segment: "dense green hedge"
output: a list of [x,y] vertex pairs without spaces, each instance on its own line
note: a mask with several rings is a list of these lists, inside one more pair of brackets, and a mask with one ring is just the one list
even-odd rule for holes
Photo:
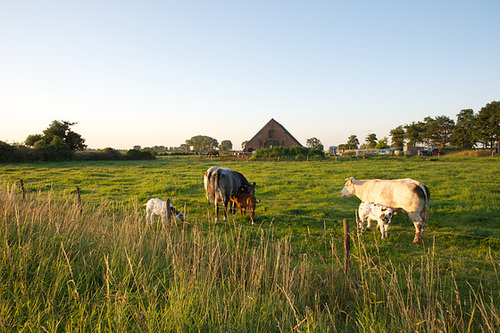
[[255,154],[252,157],[252,159],[289,159],[293,160],[320,159],[325,159],[325,152],[321,150],[303,147],[274,147],[272,148],[266,148],[257,150]]
[[66,161],[77,160],[81,161],[102,160],[148,160],[155,159],[155,153],[151,151],[147,151],[131,149],[124,154],[111,148],[107,148],[101,151],[84,151],[74,152],[70,149],[51,145],[38,148],[30,148],[23,146],[16,146],[10,145],[4,142],[0,141],[0,163],[25,163],[51,161]]
[[74,159],[74,152],[67,148],[62,148],[54,146],[49,146],[37,148],[29,148],[22,146],[13,146],[0,141],[0,162],[32,162],[55,161],[66,161]]

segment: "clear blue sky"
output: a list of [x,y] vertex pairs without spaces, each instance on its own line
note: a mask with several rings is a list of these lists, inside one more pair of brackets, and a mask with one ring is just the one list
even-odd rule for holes
[[368,133],[375,133],[380,140],[399,125],[422,120],[427,116],[447,115],[453,119],[461,109],[472,108],[476,113],[488,103],[500,98],[500,1],[404,1],[272,1],[205,0],[159,1],[29,1],[17,0],[0,2],[0,141],[23,142],[28,134],[41,133],[54,119],[78,122],[72,129],[81,134],[91,148],[130,148],[134,145],[149,146],[157,145],[178,146],[194,135],[208,135],[220,141],[227,139],[238,149],[272,118],[283,124],[304,146],[308,138],[318,137],[326,147],[343,143],[354,133],[363,144]]

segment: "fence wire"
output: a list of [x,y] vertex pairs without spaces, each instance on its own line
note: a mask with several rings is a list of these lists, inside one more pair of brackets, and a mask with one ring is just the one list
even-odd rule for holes
[[[214,205],[202,205],[185,202],[179,202],[182,206],[180,210],[184,210],[184,215],[186,216],[186,209],[196,208],[199,214],[195,214],[194,220],[207,222],[207,224],[214,223],[214,217],[210,217],[210,210],[214,209]],[[432,235],[436,236],[445,236],[462,237],[478,239],[482,241],[487,241],[500,242],[500,237],[483,236],[446,231],[430,230],[426,230],[424,234],[428,237]],[[325,222],[334,223],[340,228],[342,225],[342,220],[323,217],[311,216],[298,214],[276,213],[272,215],[309,220],[314,220],[320,222]],[[500,264],[500,260],[493,260],[493,258],[486,260],[467,257],[447,256],[449,255],[433,254],[437,257],[453,260],[467,261],[477,263]],[[313,235],[309,233],[302,233],[290,230],[286,233],[295,236],[325,241],[327,236],[329,236],[328,241],[333,240],[333,233],[326,234],[326,227],[323,235]],[[394,231],[397,230],[404,230],[412,232],[416,229],[409,227],[392,225],[390,229]],[[249,224],[239,224],[239,226],[247,228],[253,228],[257,225],[262,225],[262,223],[257,223],[253,225]],[[394,249],[394,247],[376,243],[376,247],[387,249]],[[412,253],[419,253],[415,251],[397,247],[397,251]],[[233,225],[234,223],[219,221],[216,224]],[[25,200],[25,191],[24,187],[25,183],[21,183],[23,196]],[[272,202],[285,202],[289,203],[289,201],[281,200],[272,200]],[[351,239],[354,240],[355,233],[351,231]],[[200,211],[206,211],[206,214],[201,214]],[[219,207],[220,211],[223,215],[223,209]],[[343,239],[338,239],[340,244]],[[275,220],[272,217],[271,224]],[[352,230],[358,230],[355,226]],[[77,200],[81,200],[80,195]],[[191,216],[191,211],[188,216]],[[350,218],[351,220],[355,221],[354,219]],[[360,239],[361,243],[364,241]]]

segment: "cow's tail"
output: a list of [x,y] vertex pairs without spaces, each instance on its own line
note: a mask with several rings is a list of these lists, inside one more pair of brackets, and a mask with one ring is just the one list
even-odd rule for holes
[[424,184],[420,183],[419,186],[420,192],[419,190],[419,195],[423,201],[424,202],[424,206],[420,214],[425,226],[428,222],[428,210],[430,206],[430,200],[431,198],[429,189]]
[[207,202],[208,200],[208,204],[211,204],[211,199],[213,199],[214,191],[212,187],[213,179],[213,171],[212,173],[210,169],[206,171],[204,175],[204,186]]
[[421,183],[420,186],[421,190],[422,189],[424,197],[425,206],[424,210],[426,211],[429,209],[430,205],[430,192],[426,185],[425,185]]
[[213,184],[213,190],[212,188],[214,195],[214,200],[215,202],[219,201],[217,200],[219,195],[220,187],[219,188],[221,173],[219,170],[217,170],[213,173],[212,173],[210,182],[214,183]]

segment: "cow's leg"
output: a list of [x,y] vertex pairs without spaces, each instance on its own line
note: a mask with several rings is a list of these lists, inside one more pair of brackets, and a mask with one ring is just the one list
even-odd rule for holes
[[423,239],[424,230],[427,225],[428,221],[428,215],[426,210],[425,212],[421,212],[420,217],[421,215],[422,222],[420,230],[420,239]]
[[414,224],[415,228],[415,239],[414,237],[413,243],[418,243],[422,238],[423,240],[423,234],[425,226],[424,222],[421,217],[420,214],[416,213],[408,213],[408,215]]
[[231,214],[235,216],[236,214],[236,208],[237,204],[234,202],[230,202],[230,208]]
[[225,200],[221,201],[223,202],[223,207],[224,217],[224,221],[227,221],[227,217],[228,205],[228,201],[230,200]]
[[218,220],[218,199],[216,194],[214,197],[214,201],[215,217],[215,222],[219,221]]
[[358,221],[358,232],[361,234],[365,233],[364,232],[364,217],[360,217]]
[[377,220],[377,225],[376,230],[377,228],[380,232],[381,234],[381,239],[385,238],[384,237],[383,230],[383,222],[379,220]]
[[249,208],[249,212],[252,223],[253,225],[254,223],[254,219],[256,206],[254,204],[250,207]]
[[367,220],[367,225],[366,230],[370,231],[371,229],[371,225],[372,219],[368,217]]
[[151,213],[150,211],[147,211],[146,218],[146,226],[150,225],[149,224]]
[[389,225],[386,223],[382,222],[380,225],[381,237],[381,239],[383,239],[387,238],[388,229]]
[[427,225],[428,221],[428,215],[427,211],[423,211],[425,212],[421,212],[420,215],[421,218],[425,226]]

